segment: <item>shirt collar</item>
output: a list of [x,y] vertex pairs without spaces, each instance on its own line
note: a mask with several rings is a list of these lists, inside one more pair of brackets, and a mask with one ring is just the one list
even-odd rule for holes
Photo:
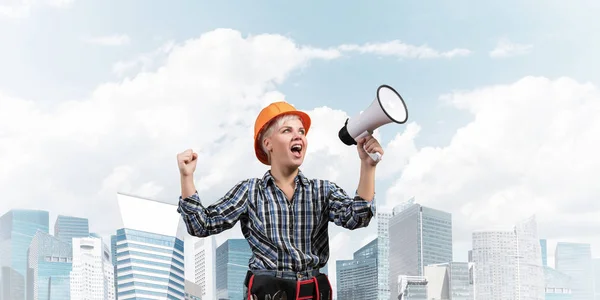
[[[269,169],[268,171],[266,171],[262,179],[262,184],[265,189],[267,187],[269,183],[274,183],[274,178],[271,173]],[[299,170],[297,175],[295,179],[296,184],[300,183],[304,185],[304,186],[308,186],[309,185],[309,181],[307,177],[303,174],[301,170]]]

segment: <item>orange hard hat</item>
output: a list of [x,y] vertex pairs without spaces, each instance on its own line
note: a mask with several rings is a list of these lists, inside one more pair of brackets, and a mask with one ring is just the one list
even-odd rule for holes
[[262,149],[260,142],[258,139],[261,132],[266,126],[267,124],[280,115],[289,114],[297,115],[302,121],[305,130],[305,134],[307,133],[311,125],[311,119],[308,114],[298,110],[287,102],[279,101],[281,102],[275,102],[262,109],[256,119],[254,129],[254,143],[255,153],[260,162],[266,165],[269,165],[268,158]]

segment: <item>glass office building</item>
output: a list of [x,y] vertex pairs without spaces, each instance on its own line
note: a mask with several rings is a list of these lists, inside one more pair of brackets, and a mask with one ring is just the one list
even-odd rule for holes
[[411,204],[401,210],[395,211],[393,216],[389,219],[389,273],[390,299],[398,299],[396,293],[399,276],[423,276],[426,265],[450,262],[453,260],[452,241],[452,221],[450,213],[426,207],[419,204]]
[[427,278],[428,296],[433,299],[469,300],[474,299],[473,292],[473,285],[471,280],[470,271],[471,267],[469,262],[451,262],[449,263],[445,263],[433,265],[429,265],[425,267],[425,277]]
[[49,215],[48,211],[34,210],[15,209],[8,212],[0,217],[0,266],[3,266],[2,271],[2,280],[0,281],[1,299],[9,299],[26,300],[27,267],[27,252],[30,244],[34,236],[38,230],[47,233],[49,232]]
[[508,299],[535,300],[545,299],[545,283],[540,241],[537,236],[537,227],[535,218],[531,217],[520,222],[511,230],[478,231],[473,233],[473,249],[475,297],[479,299],[501,300]]
[[89,223],[87,218],[84,218],[68,216],[59,215],[55,223],[54,228],[54,236],[63,241],[68,243],[72,243],[72,238],[85,237],[90,236],[89,229]]
[[113,265],[110,260],[110,253],[107,245],[103,243],[101,238],[93,237],[85,237],[81,238],[73,238],[72,243],[73,247],[73,264],[70,283],[71,289],[71,299],[101,300],[112,300],[116,299],[115,295],[114,278],[114,270]]
[[378,259],[377,257],[378,271],[378,300],[388,300],[390,296],[389,275],[389,221],[393,214],[392,212],[381,211],[377,213],[377,218],[378,236],[377,241]]
[[125,228],[117,230],[116,240],[117,296],[118,300],[158,298],[167,299],[181,299],[185,298],[184,261],[184,242],[176,237]]
[[570,288],[572,280],[569,276],[548,266],[544,266],[545,288],[545,300],[572,300],[572,292]]
[[594,260],[593,258],[594,280],[595,300],[600,300],[600,258],[595,258]]
[[69,280],[72,267],[72,249],[71,244],[61,241],[47,233],[38,231],[32,240],[31,244],[28,251],[28,260],[27,299],[38,300],[70,299],[71,298],[64,295],[70,295],[70,287]]
[[547,240],[545,239],[540,239],[541,254],[542,260],[542,264],[543,266],[547,266]]
[[352,300],[377,299],[378,295],[378,240],[377,238],[355,252],[352,260],[340,260],[336,261],[337,300]]
[[248,242],[244,239],[229,239],[216,248],[216,283],[217,295],[216,299],[243,299],[243,285],[248,269],[249,260],[252,254]]
[[576,243],[558,242],[555,252],[555,269],[569,276],[574,280],[571,281],[572,299],[575,300],[588,300],[594,298],[594,288],[593,269],[590,244]]

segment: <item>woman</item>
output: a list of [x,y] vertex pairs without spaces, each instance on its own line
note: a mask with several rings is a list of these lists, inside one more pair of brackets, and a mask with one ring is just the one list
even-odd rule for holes
[[371,136],[357,142],[357,149],[360,160],[360,180],[354,197],[350,197],[345,191],[333,182],[327,180],[307,178],[299,169],[303,162],[308,145],[306,137],[312,122],[308,115],[285,102],[275,102],[264,108],[257,117],[254,130],[254,150],[258,160],[271,168],[260,178],[249,178],[240,181],[215,203],[206,207],[202,205],[193,182],[193,173],[196,167],[197,155],[191,149],[176,155],[181,177],[181,193],[178,209],[190,234],[199,237],[214,235],[231,228],[239,221],[242,231],[252,250],[247,277],[244,283],[244,299],[332,299],[330,283],[326,276],[318,271],[327,263],[329,252],[328,222],[333,222],[337,225],[351,230],[367,226],[375,213],[374,190],[376,163],[368,155],[366,151],[384,153],[378,141]]

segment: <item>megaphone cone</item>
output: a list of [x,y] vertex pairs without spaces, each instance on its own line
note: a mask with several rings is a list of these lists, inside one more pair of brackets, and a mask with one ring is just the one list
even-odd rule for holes
[[[348,146],[352,145],[356,145],[358,140],[372,134],[374,130],[386,124],[391,123],[404,124],[408,118],[408,111],[405,103],[402,97],[391,86],[385,85],[380,85],[377,90],[376,96],[369,107],[364,111],[353,117],[347,119],[345,124],[339,131],[338,135],[341,141]],[[378,161],[382,158],[380,153],[368,153],[373,160]]]

